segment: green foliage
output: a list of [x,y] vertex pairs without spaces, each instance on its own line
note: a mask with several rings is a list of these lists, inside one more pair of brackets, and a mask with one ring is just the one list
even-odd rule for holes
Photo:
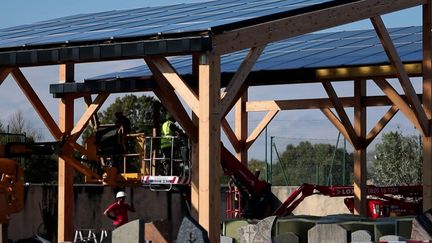
[[386,185],[405,185],[420,184],[422,176],[422,147],[420,137],[412,136],[404,136],[401,132],[397,131],[383,134],[381,143],[377,144],[375,149],[376,155],[373,160],[373,165],[372,178],[375,185],[385,186]]
[[[154,105],[161,106],[159,101],[152,97],[148,96],[143,96],[127,95],[121,98],[118,98],[104,111],[98,114],[99,115],[99,119],[102,124],[109,123],[114,123],[115,119],[114,114],[117,111],[123,111],[124,115],[130,119],[132,127],[132,131],[144,132],[151,135],[151,131],[153,123],[152,116],[153,118],[153,109]],[[165,112],[162,108],[158,118],[162,121],[165,116]]]
[[256,173],[254,172],[258,171],[260,172],[259,177],[259,179],[263,180],[267,179],[265,177],[266,170],[266,166],[264,161],[253,159],[251,159],[248,163],[248,168],[252,173]]
[[[342,185],[351,184],[352,171],[353,165],[353,154],[343,150],[344,149],[337,149],[333,146],[329,144],[315,144],[305,141],[306,142],[301,142],[296,146],[291,144],[287,146],[285,151],[283,151],[278,162],[273,162],[271,170],[272,172],[272,185],[300,185],[304,183],[308,183],[324,185]],[[345,176],[342,174],[345,170]]]
[[[164,120],[166,112],[159,101],[152,97],[143,95],[141,96],[137,96],[130,94],[132,95],[126,95],[122,97],[118,97],[107,109],[101,112],[98,112],[98,117],[100,124],[112,124],[115,122],[115,118],[114,114],[118,111],[122,111],[126,117],[130,119],[132,128],[131,129],[132,132],[143,132],[147,135],[151,135],[154,122],[153,117],[155,117],[162,121]],[[83,139],[89,136],[94,132],[88,126],[83,135]],[[159,110],[159,114],[153,115],[153,112]]]

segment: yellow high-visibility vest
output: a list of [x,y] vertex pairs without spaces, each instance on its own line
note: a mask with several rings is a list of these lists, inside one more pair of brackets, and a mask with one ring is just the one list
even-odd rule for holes
[[173,136],[173,132],[170,128],[173,123],[172,121],[168,120],[162,125],[161,134],[162,138],[161,139],[161,148],[164,148],[171,147],[171,136]]

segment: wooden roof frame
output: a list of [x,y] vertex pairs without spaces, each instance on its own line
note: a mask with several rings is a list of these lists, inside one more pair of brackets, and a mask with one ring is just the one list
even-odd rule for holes
[[[0,51],[0,84],[10,73],[17,82],[54,137],[64,144],[59,161],[59,221],[58,242],[69,241],[73,238],[72,211],[73,207],[72,178],[74,169],[95,180],[101,179],[68,155],[73,149],[85,153],[85,149],[76,143],[76,139],[111,92],[127,92],[127,89],[108,89],[93,101],[89,100],[89,94],[96,92],[83,87],[82,92],[66,93],[60,97],[58,126],[19,69],[23,67],[60,64],[59,80],[74,86],[74,64],[79,63],[142,58],[151,68],[156,84],[140,86],[154,91],[173,113],[192,138],[200,137],[194,144],[193,150],[197,159],[198,175],[192,178],[192,204],[194,216],[208,232],[211,242],[220,242],[219,174],[213,171],[219,171],[220,127],[225,130],[236,151],[247,149],[280,110],[294,108],[319,108],[355,147],[354,177],[355,211],[363,216],[366,212],[365,200],[366,176],[366,147],[400,109],[424,135],[424,208],[432,208],[432,141],[430,128],[432,113],[432,73],[431,0],[359,0],[291,16],[287,16],[217,32],[210,35],[178,36],[169,39],[76,46],[43,46],[33,49]],[[265,45],[272,42],[356,21],[370,18],[389,58],[392,68],[379,74],[355,72],[351,75],[340,75],[338,69],[313,71],[307,82],[322,82],[330,99],[317,99],[285,101],[247,102],[247,87],[253,82],[246,78]],[[388,13],[423,4],[423,63],[402,63],[379,16]],[[220,55],[244,49],[251,50],[236,73],[231,76],[226,84],[221,77]],[[196,81],[199,87],[192,87],[167,63],[166,56],[185,54],[194,56],[192,79]],[[389,109],[373,129],[367,135],[365,124],[366,117],[365,110],[366,105],[389,105]],[[338,97],[329,82],[346,79],[354,80],[354,97]],[[247,119],[247,111],[264,110],[268,113],[257,128],[248,136],[244,129]],[[73,123],[74,100],[82,97],[89,106],[77,124]],[[385,96],[368,97],[365,91],[365,79],[373,79],[384,91]],[[409,79],[413,76],[423,76],[423,94],[415,94]],[[237,103],[235,132],[224,119],[225,114]],[[397,94],[384,79],[398,77],[404,90],[404,94]],[[193,112],[192,120],[181,104],[177,95],[184,99]],[[346,106],[354,107],[354,121],[350,121],[344,110]],[[227,87],[222,94],[221,86]]]

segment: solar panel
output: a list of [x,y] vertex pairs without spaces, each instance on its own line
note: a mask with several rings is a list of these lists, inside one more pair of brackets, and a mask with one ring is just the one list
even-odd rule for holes
[[251,21],[255,19],[293,11],[299,11],[308,7],[331,3],[339,3],[345,1],[325,0],[241,0],[235,1],[224,0],[197,3],[181,4],[159,7],[148,7],[136,9],[86,14],[79,14],[71,16],[3,29],[0,30],[0,48],[10,48],[26,46],[59,44],[90,41],[101,41],[122,38],[154,37],[161,33],[166,34],[201,31],[205,31],[215,28],[224,28],[242,21]]
[[[370,65],[389,63],[388,58],[374,30],[357,30],[353,31],[346,31],[327,33],[316,33],[304,35],[273,43],[267,46],[255,65],[252,71],[288,70],[292,69],[311,68],[327,68],[345,66]],[[421,27],[401,27],[399,28],[392,28],[388,30],[391,37],[403,62],[422,61]],[[120,72],[108,74],[88,79],[88,81],[101,79],[124,78],[134,78],[152,75],[145,64],[144,66],[137,67]],[[221,68],[222,72],[235,72],[247,53],[247,49],[222,56],[221,63]],[[187,57],[173,57],[168,59],[180,74],[191,74],[191,59],[188,55]]]

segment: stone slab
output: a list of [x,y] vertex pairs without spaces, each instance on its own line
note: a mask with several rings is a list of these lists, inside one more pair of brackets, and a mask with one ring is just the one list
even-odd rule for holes
[[363,243],[368,242],[372,243],[372,236],[371,232],[370,232],[366,230],[358,230],[351,233],[351,242],[354,243],[360,242]]
[[235,243],[235,239],[227,236],[221,236],[220,241],[220,243]]
[[274,222],[275,221],[277,217],[276,216],[272,216],[264,219],[258,222],[257,224],[244,226],[238,229],[239,235],[240,233],[241,241],[243,243],[258,243],[271,242],[272,238],[271,234]]
[[315,227],[311,228],[308,232],[308,243],[332,243],[336,242],[341,243],[348,243],[348,234],[346,229],[337,224],[317,224]]
[[380,237],[379,241],[405,241],[406,239],[404,237],[396,235],[388,235]]
[[140,220],[135,220],[130,222],[129,222],[116,229],[112,231],[111,240],[112,238],[112,243],[122,243],[126,242],[131,243],[143,243],[145,242],[144,237],[144,221]]
[[207,231],[198,224],[193,218],[189,217],[184,217],[177,236],[177,242],[188,243],[188,242],[199,243],[210,243],[210,240],[209,240]]

